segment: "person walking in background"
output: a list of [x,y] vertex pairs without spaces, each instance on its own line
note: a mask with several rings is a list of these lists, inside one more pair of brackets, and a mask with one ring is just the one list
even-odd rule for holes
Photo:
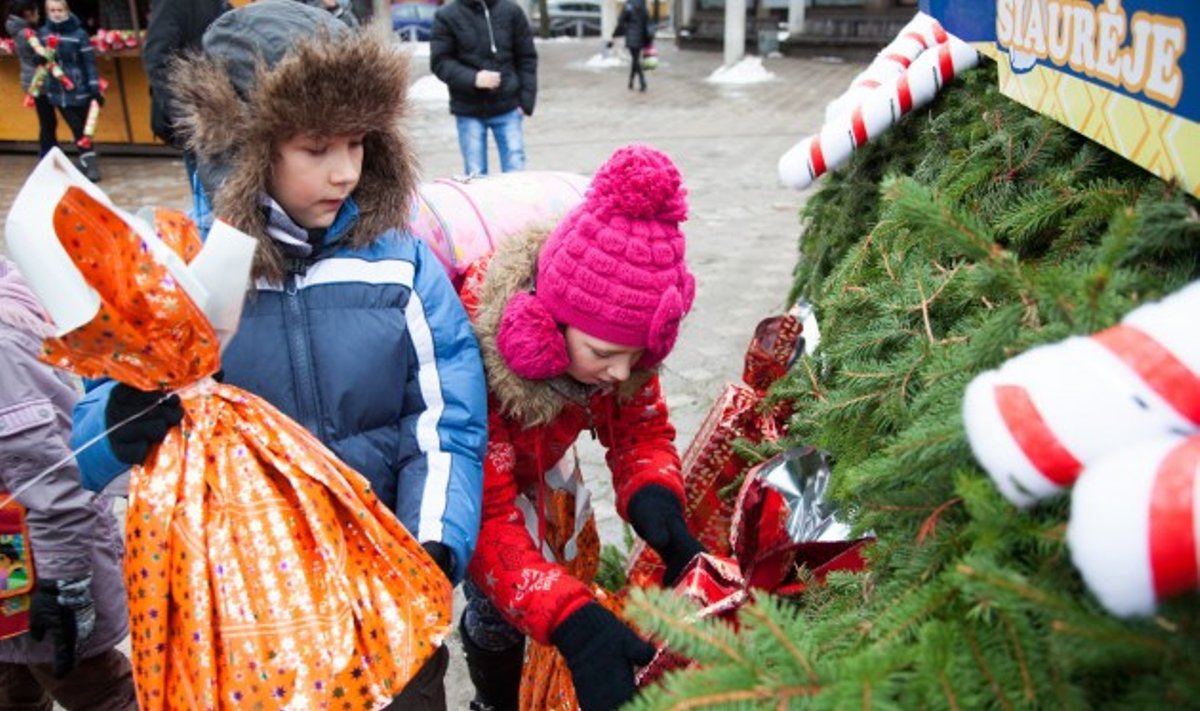
[[624,35],[626,47],[630,54],[631,64],[628,86],[629,90],[633,90],[635,75],[639,82],[639,90],[643,92],[647,90],[647,85],[642,64],[642,52],[651,45],[653,38],[653,30],[645,0],[626,0],[614,36]]
[[70,128],[77,145],[89,145],[79,151],[79,165],[89,180],[99,182],[101,177],[95,148],[83,140],[85,125],[90,104],[94,100],[103,106],[104,100],[100,88],[93,47],[78,19],[70,10],[66,0],[45,0],[47,22],[38,33],[39,39],[44,48],[54,46],[55,61],[61,69],[70,85],[51,74],[47,76],[43,90],[35,103],[39,122],[39,155],[43,156],[58,145],[56,108]]
[[[376,34],[350,30],[330,13],[293,0],[259,0],[220,16],[203,35],[203,52],[178,64],[173,76],[184,136],[196,152],[202,190],[224,221],[257,239],[252,295],[246,299],[239,330],[222,352],[223,380],[260,396],[301,425],[369,481],[373,493],[421,543],[452,585],[462,580],[476,543],[482,496],[482,457],[486,443],[486,389],[478,344],[461,303],[445,271],[428,246],[406,229],[418,179],[414,147],[402,124],[409,81],[409,59]],[[177,396],[157,404],[161,396],[110,381],[93,384],[76,409],[76,444],[108,431],[104,443],[79,454],[83,482],[99,490],[127,467],[141,463],[182,415]],[[448,652],[443,644],[388,707],[408,711],[444,709]],[[112,428],[137,414],[132,424]]]
[[225,0],[153,0],[142,53],[148,79],[151,101],[150,121],[153,133],[169,145],[182,151],[185,170],[193,195],[193,205],[197,204],[195,197],[199,190],[196,174],[195,156],[178,134],[175,125],[178,118],[173,103],[173,94],[169,72],[172,59],[199,50],[204,31],[220,14],[230,7]]
[[665,585],[672,585],[702,547],[684,523],[681,466],[657,369],[674,345],[680,323],[692,304],[696,283],[684,260],[684,237],[678,225],[686,218],[686,193],[678,170],[666,155],[650,147],[634,145],[619,149],[597,172],[583,201],[552,230],[533,230],[502,243],[494,255],[469,267],[460,290],[480,341],[489,383],[489,441],[484,467],[484,503],[479,545],[470,564],[461,637],[476,695],[472,707],[478,711],[516,711],[526,636],[557,648],[567,663],[582,711],[610,711],[634,696],[634,667],[648,664],[656,650],[594,598],[587,580],[578,579],[560,562],[548,560],[530,531],[547,531],[542,505],[557,487],[550,472],[582,433],[588,430],[606,448],[618,513],[665,561]]
[[455,0],[439,8],[434,18],[430,47],[430,62],[433,73],[449,87],[450,111],[456,118],[458,139],[467,176],[488,174],[488,130],[493,134],[503,172],[522,170],[526,164],[522,119],[533,115],[537,89],[537,56],[531,26],[523,10],[511,0]]
[[28,94],[35,73],[39,65],[44,63],[29,42],[29,33],[36,34],[40,16],[38,0],[10,0],[8,10],[9,14],[5,22],[5,31],[14,41],[19,62],[19,78],[22,94]]
[[[77,395],[67,376],[38,361],[42,339],[54,332],[43,311],[11,261],[0,255],[0,503],[14,498],[25,508],[25,534],[6,530],[5,553],[28,561],[32,549],[33,582],[29,632],[0,641],[0,709],[50,709],[54,701],[69,711],[136,711],[137,706],[130,660],[115,647],[128,633],[128,612],[122,576],[123,539],[109,497],[84,491],[69,442],[72,411]],[[10,574],[8,590],[18,581]]]

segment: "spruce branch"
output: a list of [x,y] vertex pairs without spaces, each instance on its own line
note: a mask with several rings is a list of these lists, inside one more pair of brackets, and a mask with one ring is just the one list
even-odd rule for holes
[[666,640],[671,647],[703,664],[730,663],[746,667],[750,665],[739,646],[733,630],[725,622],[709,619],[701,620],[696,616],[695,602],[679,598],[664,590],[634,588],[626,603],[626,610],[635,623]]

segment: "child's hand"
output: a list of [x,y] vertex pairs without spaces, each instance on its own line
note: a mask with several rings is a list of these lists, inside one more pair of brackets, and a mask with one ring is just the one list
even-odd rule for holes
[[447,579],[451,579],[451,575],[453,571],[453,555],[449,548],[440,542],[432,541],[428,541],[421,544],[425,550],[438,566]]
[[143,391],[119,382],[111,392],[105,410],[105,428],[110,431],[109,442],[113,454],[118,460],[131,465],[139,465],[143,463],[151,448],[161,442],[169,430],[182,420],[183,412],[179,397],[175,395],[162,399],[164,393]]
[[630,522],[639,536],[658,554],[665,564],[664,586],[669,587],[673,586],[683,571],[695,556],[706,551],[704,547],[688,530],[680,502],[672,492],[662,486],[652,484],[639,489],[632,497],[627,509]]
[[647,665],[655,655],[655,647],[640,637],[607,609],[593,601],[587,603],[564,619],[551,635],[551,640],[564,657],[571,675],[581,711],[609,711],[622,705],[636,694],[634,668]]

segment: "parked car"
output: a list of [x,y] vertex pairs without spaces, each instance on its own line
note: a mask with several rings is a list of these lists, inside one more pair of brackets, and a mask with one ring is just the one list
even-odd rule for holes
[[433,20],[438,6],[425,2],[404,2],[391,5],[391,16],[393,32],[401,39],[412,41],[429,41],[431,37]]
[[[576,36],[598,36],[601,30],[601,3],[597,0],[548,0],[547,7],[550,20],[550,33],[555,36],[567,35]],[[538,5],[536,1],[532,3],[534,9],[533,26],[536,31],[539,26]]]

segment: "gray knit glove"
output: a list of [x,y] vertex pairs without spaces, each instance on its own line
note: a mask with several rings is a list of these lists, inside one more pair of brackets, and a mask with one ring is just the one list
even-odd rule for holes
[[93,632],[95,624],[95,610],[91,588],[92,576],[65,580],[39,579],[33,593],[30,611],[30,634],[35,641],[42,641],[48,632],[54,645],[53,675],[57,677],[64,677],[72,670],[81,651]]

